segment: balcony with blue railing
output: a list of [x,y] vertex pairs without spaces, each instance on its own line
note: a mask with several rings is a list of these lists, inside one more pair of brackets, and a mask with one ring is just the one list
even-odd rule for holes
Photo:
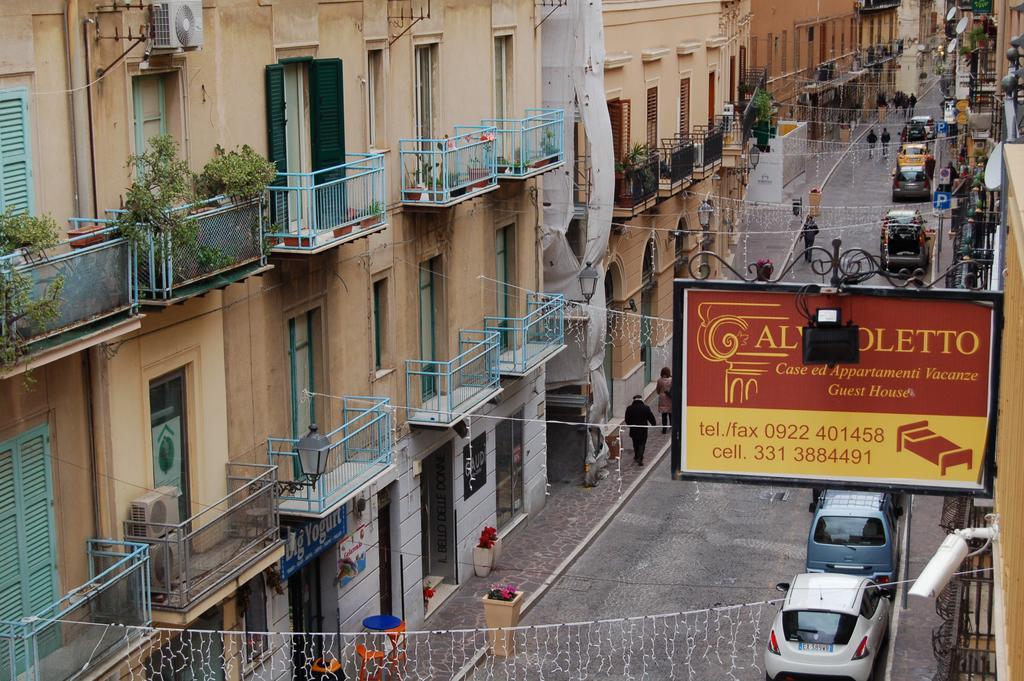
[[499,335],[499,369],[501,374],[507,376],[523,376],[555,355],[565,347],[565,297],[560,295],[546,295],[531,292],[526,295],[526,315],[518,317],[485,317],[485,331],[496,331]]
[[131,643],[125,639],[125,627],[145,627],[151,624],[149,547],[145,544],[96,540],[89,540],[86,546],[90,579],[39,612],[29,613],[18,621],[0,621],[0,678],[27,681],[64,681],[74,678],[90,678],[105,672],[126,654]]
[[311,172],[292,172],[280,173],[276,182],[268,187],[270,223],[266,231],[274,252],[287,253],[314,253],[365,237],[387,227],[387,201],[384,154],[350,154],[343,164]]
[[[227,466],[227,495],[204,506],[189,518],[169,517],[160,519],[131,517],[124,522],[124,535],[129,540],[149,544],[151,566],[150,590],[158,622],[174,625],[186,625],[235,590],[232,584],[243,583],[279,560],[283,552],[279,528],[279,502],[276,466],[229,462]],[[177,509],[176,499],[171,503]]]
[[437,139],[400,139],[400,159],[403,176],[402,201],[407,208],[445,208],[497,189],[496,143],[496,128],[489,126],[455,126],[454,136]]
[[692,180],[694,161],[694,145],[690,139],[680,136],[661,140],[659,184],[659,197],[664,198],[673,196],[681,191]]
[[507,119],[485,119],[482,124],[496,128],[495,148],[498,179],[525,179],[558,168],[564,164],[564,111],[560,109],[525,109],[525,118]]
[[[219,196],[174,209],[177,217],[184,218],[182,225],[172,230],[145,227],[140,230],[141,238],[137,247],[139,292],[142,304],[167,305],[229,285],[255,273],[266,266],[263,238],[263,212],[261,199],[237,200]],[[114,216],[121,215],[123,211],[107,211]]]
[[[392,465],[392,426],[390,402],[388,398],[368,397],[346,397],[340,400],[341,425],[325,434],[331,443],[327,472],[311,487],[306,487],[297,492],[287,491],[280,496],[280,512],[285,515],[323,518],[330,514]],[[285,483],[302,478],[297,451],[298,438],[269,438],[268,451],[271,464],[278,466],[280,480]]]
[[424,359],[406,360],[406,402],[408,406],[408,420],[411,425],[436,426],[451,426],[500,392],[500,334],[493,330],[462,330],[459,334],[459,355],[449,360],[430,360]]
[[[0,256],[0,277],[5,280],[0,292],[0,334],[17,334],[26,354],[37,356],[75,342],[86,346],[112,338],[111,334],[126,332],[138,327],[138,318],[133,318],[138,306],[135,251],[127,240],[106,224],[90,225],[88,230],[77,229],[93,221],[72,219],[70,233],[81,233],[39,253],[30,255],[20,251]],[[26,313],[46,300],[53,301],[53,314],[34,316]]]

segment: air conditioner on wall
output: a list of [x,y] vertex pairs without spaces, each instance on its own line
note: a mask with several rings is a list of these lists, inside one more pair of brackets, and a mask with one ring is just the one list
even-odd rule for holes
[[180,524],[180,517],[178,501],[179,492],[177,488],[172,486],[162,486],[137,498],[130,503],[128,523],[126,529],[126,538],[148,540],[161,538],[171,530],[170,526]]
[[202,0],[166,0],[152,3],[151,14],[152,21],[150,32],[151,46],[157,50],[170,50],[193,49],[203,47]]

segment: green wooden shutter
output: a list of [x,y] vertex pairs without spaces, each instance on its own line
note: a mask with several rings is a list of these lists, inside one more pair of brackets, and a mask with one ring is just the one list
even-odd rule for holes
[[314,171],[345,163],[344,115],[343,94],[343,67],[340,59],[320,59],[310,63],[311,127],[312,166]]
[[24,88],[0,91],[0,211],[9,208],[16,212],[33,212],[32,172],[28,130],[27,93]]
[[[265,66],[266,107],[268,138],[268,159],[275,164],[279,173],[287,172],[287,144],[286,125],[287,115],[285,103],[284,67],[279,64]],[[271,192],[271,222],[279,224],[286,224],[288,220],[287,207],[288,209],[287,193],[283,191]],[[282,179],[274,181],[273,185],[282,186],[287,183]]]
[[[45,613],[58,597],[56,548],[55,544],[48,428],[41,426],[0,445],[0,620],[17,621],[26,616]],[[41,658],[60,647],[59,626],[48,626],[37,630],[35,650]],[[16,674],[25,669],[27,650],[19,646],[14,650]],[[5,678],[11,661],[3,659],[9,654],[5,648],[0,654],[0,679]]]

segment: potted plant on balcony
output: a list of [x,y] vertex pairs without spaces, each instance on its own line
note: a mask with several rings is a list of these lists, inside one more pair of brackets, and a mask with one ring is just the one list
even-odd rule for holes
[[[42,327],[57,319],[60,311],[60,298],[63,288],[63,277],[57,276],[39,291],[33,276],[20,270],[18,266],[31,262],[44,255],[44,250],[59,244],[59,229],[51,216],[33,216],[26,213],[16,213],[9,208],[0,213],[0,297],[0,368],[11,368],[25,353],[28,344],[24,328]],[[32,383],[31,373],[26,371],[25,381],[28,386]]]
[[366,229],[378,224],[381,220],[384,212],[383,205],[378,201],[372,201],[368,207],[366,215],[362,219],[360,225],[361,229]]
[[768,151],[770,142],[776,133],[776,129],[772,124],[773,110],[772,95],[765,90],[759,90],[752,101],[755,111],[755,122],[753,129],[758,147],[763,151]]
[[557,156],[559,150],[555,137],[554,131],[547,130],[541,143],[541,150],[543,158],[537,161],[533,165],[535,168],[544,166],[554,161],[554,157]]
[[213,156],[196,178],[196,190],[199,197],[204,199],[220,197],[236,202],[249,201],[260,197],[277,177],[276,165],[267,160],[248,145],[243,145],[240,150],[227,151],[218,144],[215,148]]
[[490,170],[483,166],[481,159],[477,157],[470,161],[470,166],[468,170],[469,180],[473,189],[480,188],[486,188],[490,181]]
[[514,632],[507,631],[508,628],[516,627],[519,623],[523,594],[516,586],[509,584],[499,584],[491,586],[483,600],[487,627],[496,631],[489,631],[488,635],[493,655],[504,657],[514,653]]
[[633,206],[635,202],[635,187],[638,182],[644,187],[644,180],[654,176],[648,165],[649,151],[645,145],[637,143],[627,152],[616,166],[616,178],[618,185],[617,202],[624,206],[629,207]]
[[197,239],[197,225],[184,208],[194,204],[197,196],[194,187],[194,177],[186,162],[177,157],[178,144],[170,135],[161,135],[150,139],[148,150],[130,157],[128,164],[134,181],[124,196],[124,210],[117,219],[118,228],[139,250],[139,258],[147,257],[151,250],[157,263],[174,262],[176,254],[193,246]]
[[448,173],[447,178],[446,188],[449,192],[451,198],[455,198],[463,196],[467,192],[467,187],[460,177],[460,173],[453,171]]

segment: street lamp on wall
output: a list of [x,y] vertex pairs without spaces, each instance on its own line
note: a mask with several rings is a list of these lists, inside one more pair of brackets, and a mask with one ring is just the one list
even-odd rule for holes
[[585,266],[578,276],[581,292],[587,304],[589,304],[596,290],[597,284],[600,276],[596,269],[593,267],[591,262],[587,262]]
[[753,144],[748,153],[748,158],[749,164],[751,169],[756,169],[759,161],[759,157],[761,152],[757,144]]
[[711,223],[711,218],[714,212],[714,209],[710,202],[705,198],[698,207],[697,211],[699,224],[705,230],[709,228]]
[[299,464],[301,479],[278,482],[282,492],[294,494],[304,488],[315,486],[320,477],[326,473],[331,446],[330,439],[319,433],[317,424],[310,424],[308,432],[296,444],[295,449]]

